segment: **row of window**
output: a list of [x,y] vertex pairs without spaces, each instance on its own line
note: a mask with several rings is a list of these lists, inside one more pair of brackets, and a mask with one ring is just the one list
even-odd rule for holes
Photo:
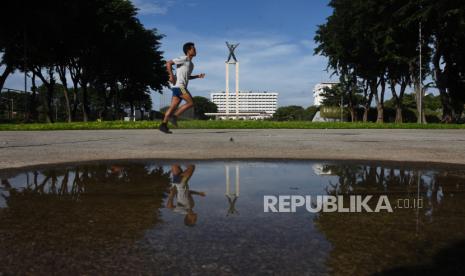
[[[270,100],[256,101],[246,101],[240,100],[237,102],[246,103],[258,104],[263,103],[277,103],[277,101]],[[222,101],[214,100],[211,102],[220,103],[224,103],[227,101]],[[234,103],[237,101],[230,101],[228,102]]]
[[[276,96],[272,97],[268,96],[239,96],[238,98],[254,99],[255,98],[268,98],[277,99],[277,97]],[[211,98],[213,98],[213,99],[217,98],[224,99],[227,97],[225,96],[215,96]],[[234,95],[230,95],[229,98],[236,98],[236,96]]]

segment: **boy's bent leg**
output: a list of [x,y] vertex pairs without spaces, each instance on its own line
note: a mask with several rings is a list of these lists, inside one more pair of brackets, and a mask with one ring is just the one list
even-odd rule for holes
[[184,88],[181,97],[183,99],[187,102],[183,105],[176,111],[175,116],[178,117],[183,113],[190,108],[192,108],[194,104],[193,105],[193,100],[191,95],[188,90]]
[[163,121],[163,123],[167,123],[171,114],[173,114],[177,107],[181,101],[181,98],[174,96],[173,95],[172,100],[170,106],[166,112]]
[[181,100],[179,97],[173,96],[170,106],[166,112],[162,122],[159,128],[159,130],[165,133],[172,133],[169,129],[167,125],[169,118],[173,112],[174,112]]

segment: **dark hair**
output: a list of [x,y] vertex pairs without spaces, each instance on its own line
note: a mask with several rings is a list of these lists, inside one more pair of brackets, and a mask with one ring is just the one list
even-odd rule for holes
[[188,50],[190,50],[193,46],[194,48],[194,43],[192,42],[188,42],[183,45],[183,50],[184,54],[187,54]]

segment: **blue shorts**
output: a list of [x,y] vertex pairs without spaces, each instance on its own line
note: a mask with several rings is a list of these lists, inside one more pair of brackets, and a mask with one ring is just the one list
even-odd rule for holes
[[182,87],[173,87],[171,88],[173,95],[173,97],[177,97],[182,99],[182,95],[187,95],[191,97],[192,97],[190,93],[186,88]]

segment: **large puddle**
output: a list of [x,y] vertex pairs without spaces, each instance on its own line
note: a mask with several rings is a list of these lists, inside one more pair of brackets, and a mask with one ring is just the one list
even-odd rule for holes
[[[201,162],[172,164],[146,161],[142,162],[111,162],[0,172],[0,274],[185,274],[247,274],[256,273],[326,275],[415,273],[422,274],[429,272],[445,274],[464,272],[465,262],[465,170],[449,168],[428,169],[391,164],[387,165],[337,162]],[[348,207],[352,195],[380,197],[387,196],[393,211],[382,210],[378,212],[307,211],[305,206],[297,208],[295,212],[264,212],[264,196],[283,196],[287,195],[312,196],[334,195],[343,197]]]

